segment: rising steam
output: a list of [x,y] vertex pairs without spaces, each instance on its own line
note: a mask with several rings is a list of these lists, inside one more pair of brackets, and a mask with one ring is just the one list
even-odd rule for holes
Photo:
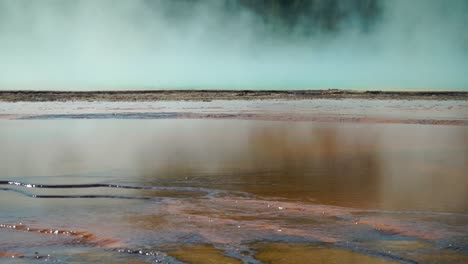
[[103,89],[216,89],[296,89],[341,88],[364,89],[414,89],[463,90],[468,88],[468,2],[463,0],[339,0],[333,1],[311,0],[312,7],[300,13],[284,6],[279,9],[255,7],[242,0],[172,0],[162,1],[126,0],[45,0],[37,1],[15,0],[0,0],[0,89],[53,89],[76,90]]

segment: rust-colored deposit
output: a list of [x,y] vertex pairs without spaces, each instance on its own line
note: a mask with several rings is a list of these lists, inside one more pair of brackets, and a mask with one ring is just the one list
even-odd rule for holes
[[97,236],[97,235],[87,231],[76,231],[74,230],[62,229],[42,228],[29,226],[20,222],[19,224],[0,224],[0,228],[18,231],[36,233],[51,235],[64,236],[73,237],[71,244],[81,244],[98,247],[107,248],[111,248],[119,243],[119,241],[115,239]]

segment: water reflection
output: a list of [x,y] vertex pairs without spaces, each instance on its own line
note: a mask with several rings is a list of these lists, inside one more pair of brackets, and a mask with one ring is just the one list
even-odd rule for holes
[[213,187],[219,189],[243,191],[260,195],[315,201],[319,203],[359,208],[399,210],[420,210],[456,212],[468,212],[468,179],[465,174],[468,169],[468,128],[457,126],[367,125],[284,122],[193,120],[155,120],[151,121],[123,120],[94,121],[90,120],[64,120],[60,121],[2,121],[0,133],[0,165],[2,178],[14,179],[18,177],[36,182],[44,182],[39,176],[71,175],[60,179],[58,183],[84,183],[95,179],[89,176],[98,177],[100,181],[116,180],[140,185],[151,184],[161,184],[183,186]]
[[[378,194],[380,174],[380,165],[378,143],[378,135],[368,135],[370,137],[356,136],[356,132],[351,126],[346,136],[338,127],[330,126],[312,127],[304,125],[295,129],[285,125],[276,129],[265,127],[257,129],[249,136],[246,165],[240,163],[240,167],[252,169],[266,167],[274,170],[270,174],[263,174],[262,181],[275,184],[270,188],[264,188],[254,184],[249,186],[252,192],[265,194],[274,196],[280,193],[285,196],[298,199],[313,199],[321,203],[334,204],[347,206],[370,207],[375,206],[378,199]],[[243,177],[244,180],[249,181],[248,177]]]
[[[50,184],[69,184],[71,188],[35,188],[5,184],[0,187],[20,191],[16,192],[0,191],[1,223],[25,223],[19,231],[32,230],[58,231],[59,235],[71,231],[91,236],[82,246],[96,246],[113,252],[97,252],[111,257],[120,252],[150,256],[164,256],[163,251],[181,259],[216,257],[223,260],[227,256],[248,262],[257,258],[267,261],[287,255],[313,259],[336,251],[339,260],[357,259],[353,262],[394,260],[411,263],[413,255],[403,248],[393,251],[396,245],[407,244],[411,241],[424,241],[424,254],[435,255],[442,247],[447,256],[457,258],[468,249],[466,235],[468,231],[468,177],[468,127],[458,126],[375,125],[326,123],[198,120],[50,120],[46,121],[0,121],[0,180]],[[39,250],[49,252],[51,247],[71,247],[70,237],[61,236],[38,239],[36,232],[15,233],[10,227],[6,232],[0,232],[0,240],[11,242],[0,244],[0,256],[14,250],[16,255],[27,254],[34,256],[33,248],[42,246]],[[184,254],[184,248],[199,248],[201,255],[193,256]],[[318,247],[314,253],[302,249]],[[287,253],[276,255],[277,247]],[[295,247],[282,243],[300,242]],[[80,199],[57,199],[72,196]],[[127,197],[150,199],[116,199]],[[47,241],[43,246],[36,241]],[[281,243],[269,245],[272,240]],[[87,258],[76,256],[86,262]]]

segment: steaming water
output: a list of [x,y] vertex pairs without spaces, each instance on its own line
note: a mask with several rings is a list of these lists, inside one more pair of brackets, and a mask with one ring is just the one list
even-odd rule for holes
[[[76,0],[72,1],[48,0],[35,1],[21,0],[0,0],[0,89],[63,90],[120,89],[227,89],[315,89],[326,88],[379,89],[468,90],[468,36],[466,32],[468,4],[466,0],[397,0],[341,1],[314,0],[314,13],[304,15],[318,22],[303,23],[288,29],[282,34],[274,30],[275,25],[253,11],[241,5],[233,9],[228,7],[236,3],[252,1],[212,0],[195,1],[179,0],[152,1],[142,0],[125,1],[119,0]],[[336,30],[322,27],[321,19],[336,22]],[[365,9],[365,2],[378,8]],[[352,5],[361,1],[361,8]],[[300,32],[312,32],[306,36]]]
[[468,177],[468,126],[381,125],[221,120],[65,120],[0,120],[0,188],[0,256],[5,263],[76,262],[148,263],[163,262],[214,263],[305,263],[310,260],[353,263],[461,263],[468,259]]

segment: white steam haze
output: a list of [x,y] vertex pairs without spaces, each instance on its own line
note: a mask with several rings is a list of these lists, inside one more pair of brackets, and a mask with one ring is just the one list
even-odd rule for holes
[[380,13],[365,31],[358,17],[349,16],[339,22],[339,30],[316,30],[309,34],[300,34],[313,24],[301,23],[291,28],[289,33],[279,33],[260,15],[252,10],[241,6],[231,9],[226,8],[227,0],[185,1],[113,0],[0,0],[0,89],[61,90],[127,89],[312,89],[333,88],[383,90],[388,89],[405,90],[468,90],[468,0],[379,0]]

